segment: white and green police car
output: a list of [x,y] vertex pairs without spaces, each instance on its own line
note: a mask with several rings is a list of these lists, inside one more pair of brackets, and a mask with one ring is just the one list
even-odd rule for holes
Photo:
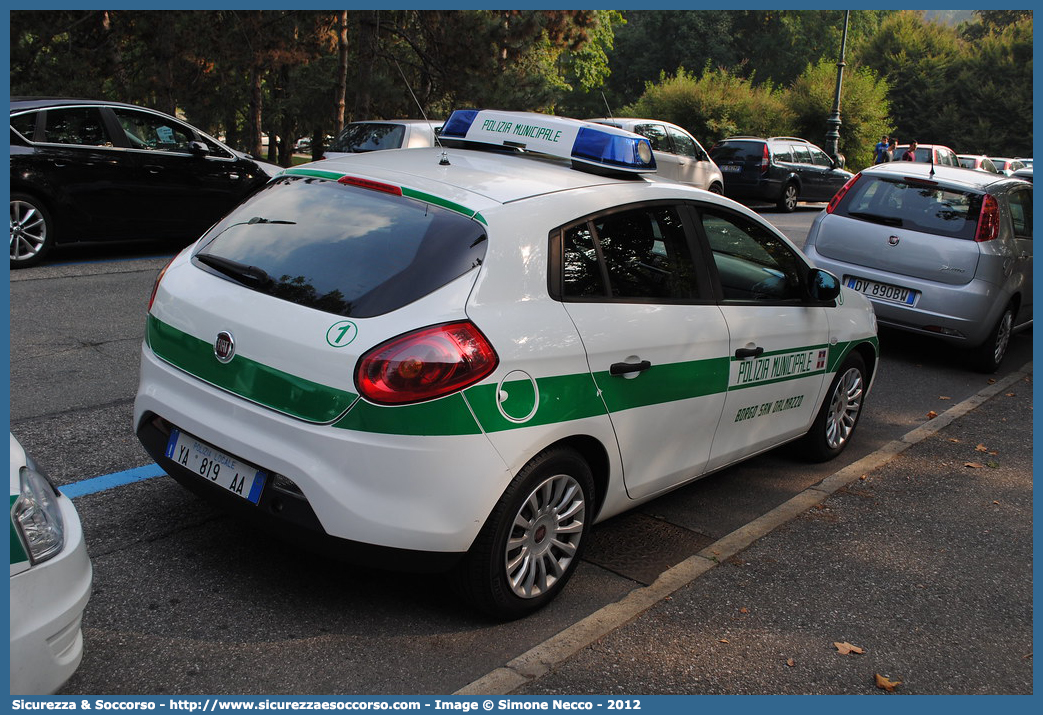
[[82,615],[91,592],[92,570],[78,516],[70,500],[56,489],[43,471],[26,453],[15,437],[10,435],[10,694],[39,695],[53,693],[75,672],[83,656]]
[[159,278],[150,304],[135,415],[138,437],[160,465],[181,484],[312,544],[334,543],[342,554],[386,567],[447,572],[462,594],[484,611],[506,618],[522,616],[552,600],[576,569],[592,524],[764,450],[798,439],[811,459],[835,457],[851,439],[878,361],[875,319],[869,302],[808,262],[784,236],[743,206],[707,192],[658,179],[648,139],[610,127],[536,114],[470,110],[454,112],[444,127],[439,147],[366,154],[287,169],[173,260]]

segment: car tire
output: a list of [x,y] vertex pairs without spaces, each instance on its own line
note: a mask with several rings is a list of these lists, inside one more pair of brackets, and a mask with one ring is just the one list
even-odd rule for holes
[[38,264],[50,252],[55,240],[55,229],[54,222],[46,206],[33,196],[21,193],[11,193],[10,198],[10,268],[25,268]]
[[554,599],[571,577],[579,563],[593,516],[593,477],[589,466],[579,454],[568,448],[552,448],[537,455],[514,478],[492,512],[465,558],[458,567],[456,582],[461,595],[478,609],[499,620],[513,620],[534,612]]
[[722,184],[715,182],[709,186],[708,190],[712,193],[719,195],[724,195],[724,188]]
[[785,212],[789,213],[795,211],[798,201],[798,190],[796,184],[791,181],[786,183],[783,187],[782,191],[776,205],[779,211]]
[[833,459],[841,453],[850,441],[861,416],[867,383],[867,372],[864,360],[857,352],[852,352],[844,361],[834,377],[821,407],[809,431],[797,444],[801,456],[811,462],[823,462]]
[[971,364],[975,370],[987,374],[996,373],[1007,351],[1012,333],[1015,315],[1014,303],[1007,305],[997,322],[983,343],[970,351]]

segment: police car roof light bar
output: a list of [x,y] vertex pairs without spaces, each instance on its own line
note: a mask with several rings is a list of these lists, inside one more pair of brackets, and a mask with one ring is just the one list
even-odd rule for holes
[[454,111],[445,124],[441,133],[441,138],[519,149],[569,159],[586,165],[630,173],[646,173],[656,171],[656,165],[650,142],[647,138],[618,128],[561,117],[533,113],[470,109]]

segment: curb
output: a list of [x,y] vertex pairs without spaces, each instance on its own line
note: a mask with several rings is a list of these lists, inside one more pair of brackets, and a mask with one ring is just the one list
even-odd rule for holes
[[665,571],[650,586],[634,589],[619,601],[607,605],[501,666],[456,691],[453,695],[505,695],[542,676],[592,643],[637,618],[658,603],[783,524],[804,513],[827,497],[887,463],[910,447],[934,435],[991,398],[1032,373],[1032,362],[1028,362],[1018,370],[991,384],[927,422],[801,492],[782,504]]

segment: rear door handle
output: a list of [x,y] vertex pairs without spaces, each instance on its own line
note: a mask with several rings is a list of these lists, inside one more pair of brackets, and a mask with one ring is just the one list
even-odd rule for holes
[[764,350],[762,347],[755,347],[753,348],[740,348],[735,351],[735,357],[738,359],[743,359],[753,357],[758,357],[763,354]]
[[651,368],[651,364],[647,359],[636,363],[631,363],[623,362],[615,363],[610,366],[610,374],[614,376],[624,375],[636,372],[642,372]]

